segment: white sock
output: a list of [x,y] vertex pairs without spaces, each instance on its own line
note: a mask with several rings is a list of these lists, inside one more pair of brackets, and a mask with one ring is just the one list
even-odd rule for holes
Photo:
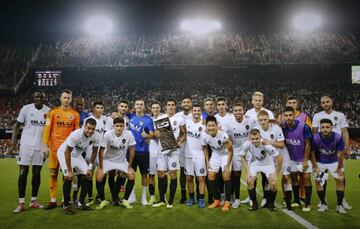
[[142,186],[142,200],[146,200],[147,196],[147,186]]
[[31,197],[31,201],[36,201],[37,199],[37,197]]
[[51,202],[56,202],[56,198],[51,198]]
[[19,198],[19,203],[22,204],[20,203],[25,203],[25,198]]

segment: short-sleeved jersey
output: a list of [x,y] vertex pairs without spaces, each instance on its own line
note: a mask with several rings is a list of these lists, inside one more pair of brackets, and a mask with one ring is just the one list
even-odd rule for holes
[[127,130],[124,130],[122,134],[119,136],[116,135],[115,130],[111,130],[107,132],[106,132],[103,139],[101,143],[101,147],[106,149],[104,159],[106,159],[111,160],[111,161],[120,163],[122,162],[126,162],[126,157],[127,151],[130,146],[134,146],[136,143],[131,131]]
[[341,129],[344,128],[348,128],[349,126],[345,116],[343,113],[337,111],[333,111],[329,114],[328,115],[325,111],[321,111],[321,112],[315,114],[313,117],[312,127],[314,128],[318,128],[318,132],[320,132],[320,121],[323,119],[329,119],[331,120],[333,124],[333,128],[332,131],[333,131],[341,135],[342,135],[342,133]]
[[82,153],[91,145],[95,146],[96,148],[99,144],[98,138],[98,133],[95,132],[92,136],[88,137],[86,137],[83,127],[72,132],[60,147],[58,150],[61,153],[65,153],[67,146],[72,147],[73,149],[71,153],[72,158],[73,157],[78,157],[78,158],[82,157]]
[[184,123],[187,121],[185,120],[190,120],[194,117],[192,117],[192,113],[190,111],[187,115],[183,113],[185,112],[183,111],[177,113],[174,115],[182,117],[184,119]]
[[241,151],[240,155],[245,156],[247,155],[245,154],[249,154],[252,156],[250,162],[251,163],[255,163],[259,165],[270,165],[274,163],[272,157],[275,157],[279,155],[279,152],[271,145],[265,145],[259,144],[261,145],[257,147],[250,142],[252,141],[247,140],[244,144]]
[[43,143],[49,145],[50,150],[53,152],[57,152],[58,149],[70,134],[73,131],[79,128],[80,118],[79,113],[71,108],[63,109],[60,106],[51,110],[48,114],[46,118],[46,124],[44,130],[43,139]]
[[202,145],[203,146],[209,145],[212,150],[212,156],[216,155],[219,156],[225,155],[229,153],[228,152],[226,147],[226,143],[229,139],[229,138],[228,134],[224,131],[220,130],[219,129],[215,137],[212,136],[208,134],[204,133],[201,135],[201,139]]
[[43,133],[46,120],[45,118],[50,109],[47,105],[43,105],[41,109],[37,109],[33,103],[24,106],[20,111],[17,121],[24,124],[23,130],[21,136],[20,144],[25,147],[29,149],[35,150],[39,150],[41,149]]
[[133,115],[130,119],[129,122],[129,126],[132,133],[136,141],[135,150],[140,153],[143,152],[149,152],[149,145],[141,135],[141,134],[144,130],[147,134],[150,132],[154,131],[154,127],[152,119],[147,115],[144,114],[143,116],[139,117],[137,115]]
[[185,157],[192,158],[205,158],[202,146],[201,137],[205,130],[205,127],[201,120],[200,121],[196,123],[191,119],[186,121],[186,142],[185,153]]
[[[106,131],[114,129],[113,128],[113,123],[114,119],[110,116],[108,116],[106,121],[105,128]],[[129,118],[126,116],[123,117],[124,121],[125,127],[126,130],[130,130],[129,125]]]
[[230,122],[226,124],[226,131],[230,138],[233,144],[234,152],[235,153],[240,153],[242,146],[247,139],[248,141],[248,137],[250,130],[257,124],[256,120],[243,118],[242,122],[238,122],[234,117]]
[[96,125],[95,130],[99,135],[97,136],[101,136],[106,132],[106,128],[105,127],[108,121],[108,117],[107,117],[103,115],[99,118],[97,118],[93,115],[90,116],[84,120],[84,125],[86,121],[86,120],[90,118],[94,119],[96,121]]
[[259,126],[254,127],[259,130],[261,138],[266,139],[273,141],[285,141],[285,140],[282,129],[277,125],[270,125],[268,130],[264,130]]
[[217,122],[218,128],[223,130],[226,131],[226,127],[230,125],[228,124],[233,121],[235,119],[233,115],[229,113],[226,113],[225,116],[221,116],[219,113],[214,116],[216,118]]
[[[245,117],[248,118],[253,119],[257,121],[257,116],[258,112],[256,112],[255,108],[253,108],[249,110],[245,113]],[[271,120],[275,120],[275,118],[273,112],[265,108],[261,108],[261,110],[265,110],[269,115],[269,119]]]

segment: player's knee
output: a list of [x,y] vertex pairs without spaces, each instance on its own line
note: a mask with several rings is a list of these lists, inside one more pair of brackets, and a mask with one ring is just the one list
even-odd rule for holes
[[177,172],[175,171],[171,171],[170,174],[170,179],[176,179],[177,177]]
[[209,172],[208,176],[208,180],[211,181],[217,180],[216,179],[216,173],[210,172]]
[[158,171],[158,177],[160,178],[164,178],[165,176],[165,172],[163,171]]
[[230,174],[231,173],[225,172],[223,174],[223,180],[225,181],[229,181],[231,177]]
[[41,170],[41,166],[33,166],[33,171],[32,169],[33,176],[40,176]]
[[194,177],[192,176],[187,176],[187,182],[192,183],[193,183],[193,181]]
[[128,173],[128,179],[131,180],[135,180],[135,174],[133,173]]

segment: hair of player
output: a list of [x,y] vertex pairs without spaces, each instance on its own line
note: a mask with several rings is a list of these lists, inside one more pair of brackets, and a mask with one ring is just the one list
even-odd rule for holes
[[298,98],[292,95],[290,97],[289,95],[286,99],[286,102],[290,100],[297,100],[298,102]]
[[160,106],[161,108],[161,103],[158,101],[152,101],[151,104],[151,108],[153,105],[157,105],[156,104]]
[[267,111],[263,110],[262,110],[257,113],[257,117],[261,116],[265,116],[269,117],[269,115]]
[[119,105],[123,103],[124,104],[125,104],[129,105],[129,101],[125,99],[121,99],[123,100],[118,101],[117,105]]
[[214,104],[214,99],[210,97],[208,97],[204,99],[204,103],[205,103],[209,101],[213,102]]
[[253,93],[252,97],[258,96],[263,97],[264,97],[264,94],[262,92],[258,91],[257,91]]
[[331,120],[326,118],[320,120],[320,125],[324,123],[327,123],[331,125],[332,127],[333,125],[333,124]]
[[293,112],[294,114],[295,111],[293,107],[287,106],[286,106],[283,111],[284,112]]
[[181,100],[183,101],[187,99],[190,100],[190,103],[192,99],[188,96],[186,96]]
[[217,124],[217,119],[213,116],[208,116],[206,119],[206,124],[208,124],[210,122],[215,122],[216,126]]
[[197,107],[201,109],[201,104],[199,103],[195,103],[192,105],[192,109],[195,107]]
[[251,134],[249,135],[255,135],[260,134],[260,131],[258,129],[254,128],[252,129],[251,129],[249,133]]
[[217,103],[223,101],[226,103],[227,103],[227,101],[225,97],[217,97],[216,101]]
[[104,106],[103,102],[101,101],[94,101],[92,105],[93,105],[93,107],[94,109],[97,105]]
[[171,98],[167,98],[166,100],[166,104],[167,106],[169,102],[174,102],[176,107],[177,103],[175,99]]
[[244,108],[244,103],[241,101],[238,100],[234,102],[236,103],[233,104],[233,107],[238,106],[242,106],[240,107]]
[[135,103],[139,101],[142,101],[145,105],[145,100],[141,98],[136,98],[134,102]]
[[96,124],[97,124],[95,119],[91,118],[89,118],[85,121],[85,125],[88,124],[96,126]]
[[45,97],[45,92],[44,91],[40,89],[36,89],[33,94],[34,96],[35,93],[39,93],[42,94],[43,97]]
[[333,100],[331,96],[327,95],[325,95],[321,97],[321,101],[322,100],[326,98],[330,99],[332,101]]
[[80,103],[78,102],[84,103],[84,101],[85,103],[84,98],[80,97],[77,97],[75,100],[75,104]]
[[72,91],[68,89],[63,89],[61,92],[62,95],[64,93],[72,95]]
[[120,117],[116,117],[113,121],[113,123],[114,125],[118,123],[125,124],[125,123],[124,119]]

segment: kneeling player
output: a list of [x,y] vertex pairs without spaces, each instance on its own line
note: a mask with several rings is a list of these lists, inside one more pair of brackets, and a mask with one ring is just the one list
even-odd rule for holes
[[[221,205],[220,196],[217,190],[217,185],[216,180],[217,174],[221,167],[225,188],[225,202],[222,210],[227,211],[231,209],[230,201],[231,195],[231,163],[233,155],[233,149],[231,141],[228,135],[225,131],[218,129],[217,121],[215,117],[209,116],[206,120],[206,129],[207,133],[202,134],[202,144],[207,164],[208,170],[208,175],[210,190],[214,198],[214,202],[207,208],[216,208]],[[207,145],[209,145],[213,152],[209,162],[208,153],[208,149]]]
[[[241,156],[242,162],[247,174],[247,182],[249,195],[253,203],[249,210],[253,211],[258,209],[258,205],[256,195],[255,181],[259,172],[261,172],[265,174],[269,183],[270,193],[269,192],[268,208],[272,211],[276,210],[274,203],[276,196],[277,191],[276,184],[276,180],[279,173],[282,167],[282,158],[278,151],[271,145],[263,145],[261,142],[260,131],[257,129],[252,129],[250,132],[250,141],[246,141],[242,147]],[[245,156],[248,152],[252,155],[252,159],[249,166]],[[276,168],[274,162],[274,161],[271,157],[276,158]]]
[[[64,206],[64,212],[67,214],[73,214],[75,213],[72,209],[71,205],[69,204],[72,181],[74,178],[74,170],[79,174],[81,174],[79,181],[81,187],[81,191],[78,208],[82,210],[93,210],[84,204],[85,197],[88,189],[86,179],[92,178],[92,169],[97,153],[99,143],[98,138],[95,133],[96,122],[95,119],[90,118],[86,120],[86,121],[83,127],[72,132],[63,144],[62,144],[57,152],[57,157],[58,157],[60,166],[65,178],[63,186]],[[82,155],[85,149],[93,143],[93,148],[91,160],[89,166],[86,162]]]
[[[332,131],[332,127],[333,125],[331,119],[321,119],[320,122],[320,133],[316,133],[313,137],[312,148],[313,149],[312,156],[312,162],[317,176],[328,171],[335,179],[336,185],[337,205],[336,209],[339,213],[343,214],[347,213],[343,206],[344,188],[344,177],[342,169],[344,156],[344,152],[345,146],[342,136]],[[320,209],[319,207],[318,211],[323,212],[328,210],[328,208],[325,197],[326,194],[324,189],[320,182],[321,181],[316,180],[316,186],[317,192],[321,202]]]
[[[104,178],[104,174],[110,171],[117,170],[127,174],[128,182],[127,180],[125,195],[121,205],[129,209],[133,207],[129,204],[128,199],[129,197],[134,185],[135,174],[132,165],[134,157],[135,151],[134,147],[136,143],[134,138],[132,134],[129,130],[124,130],[125,126],[124,118],[115,118],[113,121],[113,129],[105,133],[104,137],[102,141],[99,156],[99,164],[100,168],[97,172],[97,181],[101,183]],[[98,192],[101,202],[97,209],[101,209],[106,206],[104,186],[99,186]],[[115,202],[119,202],[118,196],[119,192],[115,185],[114,187],[109,187]],[[129,163],[126,159],[126,153],[129,148]],[[104,154],[106,148],[106,152],[104,156]]]

